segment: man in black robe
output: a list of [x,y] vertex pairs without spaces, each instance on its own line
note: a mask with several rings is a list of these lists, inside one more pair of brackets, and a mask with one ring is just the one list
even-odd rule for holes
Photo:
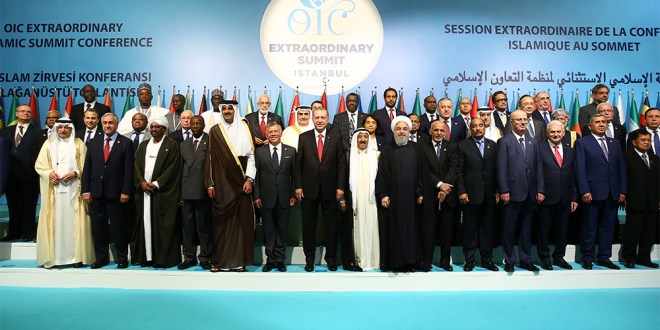
[[376,197],[379,202],[379,209],[378,213],[381,248],[381,270],[408,271],[413,271],[420,258],[420,248],[417,218],[418,205],[422,204],[422,181],[426,172],[424,152],[421,146],[415,143],[409,143],[409,136],[412,125],[410,119],[404,116],[396,116],[391,124],[391,128],[394,133],[394,141],[385,147],[382,151],[379,161],[375,190]]

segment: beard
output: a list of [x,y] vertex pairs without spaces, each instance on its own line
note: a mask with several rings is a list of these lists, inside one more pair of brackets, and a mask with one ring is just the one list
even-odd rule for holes
[[408,143],[409,139],[409,136],[396,136],[394,137],[395,143],[399,146],[404,146]]

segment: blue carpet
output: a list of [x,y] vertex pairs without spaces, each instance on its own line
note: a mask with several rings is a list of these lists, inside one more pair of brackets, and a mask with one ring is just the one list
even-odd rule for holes
[[660,289],[618,289],[478,292],[402,293],[280,293],[89,289],[57,289],[0,287],[0,329],[278,329],[425,329],[432,328],[465,329],[626,329],[660,329]]

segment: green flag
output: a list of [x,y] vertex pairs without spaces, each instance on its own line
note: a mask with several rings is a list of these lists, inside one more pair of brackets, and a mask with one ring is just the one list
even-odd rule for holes
[[562,91],[561,96],[559,103],[559,108],[566,109],[565,104],[563,92]]
[[369,106],[369,113],[373,114],[377,109],[378,105],[377,104],[376,92],[372,92],[372,95]]
[[579,99],[579,95],[576,93],[571,114],[571,130],[577,132],[581,135],[582,135],[581,128],[579,124],[579,112],[580,108]]
[[282,93],[280,89],[279,93],[278,98],[276,105],[275,111],[274,113],[282,118],[283,118],[283,110],[282,97]]
[[414,103],[413,109],[412,113],[417,115],[420,116],[421,114],[421,109],[420,100],[419,89],[417,89],[416,96]]
[[631,132],[640,128],[640,124],[639,120],[640,114],[637,108],[636,102],[634,98],[634,92],[631,101],[631,106],[629,110],[628,127],[628,131]]
[[131,108],[130,90],[128,88],[127,90],[127,94],[125,103],[124,108],[122,114],[122,119]]
[[8,126],[17,125],[18,121],[16,114],[17,107],[19,106],[19,101],[17,97],[16,96],[16,90],[14,89],[11,106],[10,109],[7,122],[8,122]]
[[459,115],[460,113],[459,105],[462,98],[462,91],[463,90],[459,89],[459,92],[457,100],[455,104],[455,108],[453,113],[452,116],[453,117],[455,117]]

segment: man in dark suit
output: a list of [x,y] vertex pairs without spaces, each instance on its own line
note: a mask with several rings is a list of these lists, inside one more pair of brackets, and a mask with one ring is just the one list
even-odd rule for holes
[[[579,113],[579,120],[578,120],[580,127],[584,127],[590,125],[590,119],[593,115],[597,113],[597,106],[601,103],[608,102],[610,89],[604,84],[597,84],[592,88],[591,93],[592,103],[586,105],[580,108]],[[615,107],[613,107],[614,112],[613,115],[613,122],[621,126],[621,122],[618,113],[618,109]]]
[[391,122],[394,117],[401,115],[406,116],[405,112],[403,112],[395,108],[396,103],[398,94],[396,90],[390,87],[384,91],[384,95],[385,107],[378,110],[373,113],[380,128],[379,135],[382,136],[386,143],[390,143],[393,139],[393,135],[392,130],[388,129],[391,125]]
[[16,110],[18,124],[3,128],[2,133],[12,146],[9,161],[9,180],[7,184],[6,196],[9,213],[9,223],[8,234],[0,241],[7,242],[21,239],[26,242],[34,241],[36,233],[36,206],[39,193],[39,178],[34,167],[42,143],[39,129],[34,125],[30,123],[32,116],[32,109],[27,105],[19,105]]
[[292,175],[295,164],[296,154],[295,148],[281,143],[282,127],[273,121],[267,125],[267,138],[269,143],[267,147],[257,149],[255,157],[256,173],[254,192],[254,205],[260,209],[264,230],[264,242],[267,259],[262,272],[268,272],[276,267],[281,272],[286,271],[286,252],[288,228],[289,210],[295,203],[292,181]]
[[628,194],[626,198],[626,221],[623,234],[622,256],[625,268],[634,268],[636,264],[652,268],[658,268],[658,264],[652,262],[650,257],[658,222],[660,186],[660,171],[659,167],[660,161],[658,156],[651,154],[651,134],[643,127],[630,133],[629,138],[632,142],[633,148],[625,153],[625,158],[627,173]]
[[282,118],[278,115],[268,111],[271,105],[270,99],[268,95],[264,94],[258,98],[257,106],[259,110],[246,115],[245,118],[248,122],[249,127],[252,134],[255,147],[257,147],[268,144],[268,140],[266,136],[266,128],[268,123],[272,121],[276,122],[281,126],[283,126]]
[[453,102],[448,98],[443,98],[439,100],[438,105],[439,121],[444,122],[446,126],[447,132],[446,130],[445,140],[457,143],[466,138],[467,134],[466,131],[467,131],[464,120],[462,118],[458,119],[455,119],[451,117],[453,110]]
[[426,159],[429,165],[429,177],[424,184],[424,198],[427,202],[423,204],[424,211],[419,222],[422,247],[422,261],[421,270],[426,271],[431,270],[436,237],[440,234],[441,257],[439,265],[446,271],[453,271],[450,262],[454,225],[460,215],[457,209],[458,205],[457,196],[453,189],[456,183],[458,168],[457,148],[455,143],[445,140],[446,126],[442,121],[435,121],[431,124],[430,135],[432,141],[423,144]]
[[[189,125],[193,135],[188,140],[180,142],[180,148],[182,163],[181,188],[182,210],[183,252],[184,260],[177,268],[181,270],[197,265],[198,258],[202,268],[208,271],[211,267],[210,261],[212,240],[210,235],[211,211],[211,203],[204,182],[204,166],[209,140],[208,134],[204,132],[205,125],[204,120],[201,116],[191,116]],[[181,125],[186,119],[187,111],[181,113]],[[198,244],[200,252],[197,257],[197,250]]]
[[497,172],[500,198],[504,204],[503,250],[505,255],[505,272],[513,272],[516,259],[514,248],[517,232],[518,234],[518,249],[520,261],[520,267],[529,271],[538,271],[537,267],[531,263],[531,227],[535,205],[543,202],[545,190],[542,164],[540,159],[538,142],[526,133],[528,120],[525,111],[517,110],[511,113],[510,122],[513,131],[501,138],[498,143]]
[[508,110],[508,99],[506,94],[502,91],[496,91],[491,97],[495,108],[493,114],[493,120],[495,125],[500,131],[504,135],[508,134],[511,130],[510,117],[511,113]]
[[420,130],[420,117],[416,114],[412,113],[407,116],[411,121],[412,125],[410,133],[409,141],[422,144],[426,144],[430,143],[430,140],[428,134],[423,134]]
[[[592,269],[592,264],[595,258],[598,265],[613,269],[620,269],[610,261],[614,231],[614,225],[618,203],[624,203],[627,187],[627,180],[624,159],[618,142],[605,136],[607,121],[604,115],[597,113],[591,117],[590,130],[591,134],[577,140],[575,144],[575,175],[577,182],[578,193],[585,209],[580,234],[580,248],[582,255],[582,267],[588,270]],[[598,255],[595,255],[596,239],[598,246]]]
[[[185,107],[186,101],[185,97],[181,94],[177,94],[172,97],[172,107],[174,110],[174,112],[170,112],[165,115],[168,121],[168,136],[172,137],[171,134],[181,129],[182,127],[182,119],[181,117]],[[188,124],[188,130],[190,128]]]
[[313,121],[315,129],[301,134],[297,150],[296,164],[294,171],[294,184],[296,197],[301,203],[303,218],[303,244],[306,260],[305,270],[309,272],[314,270],[316,243],[316,230],[319,203],[323,210],[326,251],[325,259],[330,271],[337,271],[336,255],[337,247],[337,201],[343,199],[346,181],[346,155],[339,133],[326,129],[328,118],[328,113],[326,109],[313,110]]
[[[178,121],[178,129],[168,134],[169,137],[180,143],[187,140],[191,139],[193,136],[193,132],[191,128],[191,120],[194,115],[192,111],[186,110],[180,113]],[[168,118],[168,125],[170,120],[173,120],[170,118]]]
[[[454,117],[452,121],[461,122],[461,119],[465,126],[463,131],[466,138],[470,136],[470,132],[471,112],[472,107],[471,102],[469,98],[462,98],[459,102],[459,110],[460,114]],[[457,143],[460,141],[455,141],[453,142]]]
[[540,120],[536,119],[533,115],[536,111],[534,108],[535,104],[534,100],[531,96],[527,95],[523,95],[519,101],[519,108],[525,112],[527,116],[527,133],[538,141],[542,141],[546,139],[546,125],[544,120]]
[[84,111],[88,109],[92,109],[96,110],[98,117],[102,117],[106,113],[110,113],[111,111],[109,107],[103,104],[96,101],[97,94],[96,90],[93,86],[88,84],[82,87],[82,95],[85,101],[82,103],[74,105],[71,109],[70,117],[75,127],[76,131],[81,131],[85,128],[84,117]]
[[362,127],[362,123],[366,114],[357,111],[358,103],[358,96],[354,93],[349,93],[346,98],[346,105],[347,111],[335,115],[333,121],[333,125],[342,137],[342,144],[346,152],[349,152],[351,138],[355,129]]
[[117,268],[128,268],[128,218],[131,217],[127,209],[127,203],[132,192],[133,178],[134,154],[133,144],[131,140],[117,133],[118,121],[117,117],[111,113],[106,113],[101,119],[103,136],[89,140],[82,178],[82,185],[81,189],[83,200],[90,205],[90,213],[96,260],[90,268],[95,269],[103,267],[109,264],[108,250],[109,246],[108,229],[109,219],[112,232],[112,236],[117,254],[116,258]]
[[55,110],[49,110],[46,116],[46,122],[45,127],[42,131],[42,134],[40,144],[40,148],[46,140],[48,140],[53,129],[54,125],[57,120],[61,118],[61,115],[59,111]]
[[91,108],[86,110],[84,114],[84,129],[76,130],[76,137],[84,142],[88,145],[90,140],[98,136],[103,136],[103,131],[101,127],[99,127],[100,119],[95,109]]
[[148,121],[147,116],[141,113],[135,113],[132,118],[131,122],[133,131],[124,135],[124,136],[132,140],[134,150],[138,150],[137,149],[140,143],[151,138],[150,132],[147,128]]
[[492,261],[492,254],[495,232],[495,206],[498,202],[496,169],[498,149],[497,143],[484,137],[485,133],[485,123],[479,118],[474,118],[471,122],[471,137],[458,143],[458,172],[456,188],[456,193],[460,202],[463,206],[463,252],[465,260],[464,271],[473,271],[475,262],[474,252],[479,249],[482,267],[491,271],[499,271]]
[[429,95],[424,99],[424,103],[425,113],[420,116],[420,129],[419,127],[420,132],[428,137],[430,137],[429,133],[432,122],[438,120],[439,116],[437,112],[437,103],[436,99],[433,95]]
[[[551,121],[547,126],[546,132],[547,136],[547,142],[540,142],[539,149],[543,170],[545,189],[545,199],[539,206],[539,232],[537,249],[542,269],[553,270],[552,263],[562,268],[567,269],[573,269],[564,259],[566,249],[569,214],[577,210],[577,192],[573,172],[574,152],[569,141],[562,140],[566,131],[563,124],[559,121]],[[551,229],[553,233],[554,249],[551,263],[549,249],[549,241]]]
[[[660,155],[660,109],[656,108],[650,108],[644,113],[645,121],[645,126],[643,127],[651,136],[651,147],[648,151],[649,154]],[[633,148],[632,139],[628,138],[626,150],[632,150]]]
[[[613,105],[607,102],[601,102],[596,107],[596,112],[603,115],[607,121],[606,126],[605,135],[606,137],[615,139],[619,144],[622,151],[626,149],[627,131],[625,127],[613,121],[614,117],[614,109]],[[583,126],[582,131],[584,136],[591,134],[590,130],[590,126]]]
[[543,121],[547,126],[552,119],[552,116],[549,110],[550,106],[550,97],[548,93],[544,92],[538,92],[534,100],[537,106],[536,111],[533,112],[533,118],[538,119],[536,120]]

